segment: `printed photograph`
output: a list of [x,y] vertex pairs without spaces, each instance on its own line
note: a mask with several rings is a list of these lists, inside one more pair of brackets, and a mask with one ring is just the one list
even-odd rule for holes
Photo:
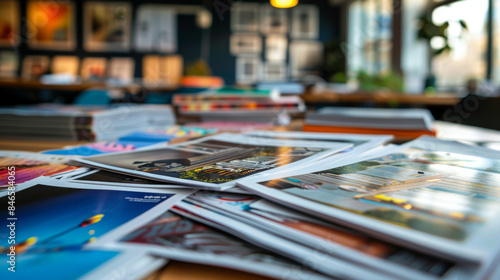
[[[305,199],[390,223],[454,240],[463,241],[474,231],[491,220],[500,209],[500,193],[498,183],[489,184],[497,174],[477,174],[481,171],[439,164],[440,157],[418,150],[410,149],[402,153],[391,154],[380,158],[313,173],[268,181],[261,184]],[[432,158],[439,159],[436,163]]]
[[[161,254],[167,256],[174,251],[173,257],[182,253],[182,260],[188,258],[192,261],[204,263],[202,259],[200,262],[199,254],[203,254],[205,260],[212,264],[221,258],[219,265],[235,269],[241,269],[247,271],[249,268],[254,270],[253,272],[259,274],[267,274],[259,269],[265,264],[267,268],[274,265],[277,273],[288,274],[293,273],[292,269],[297,269],[299,265],[290,260],[258,247],[243,240],[213,228],[208,227],[202,224],[190,219],[168,211],[153,222],[138,229],[122,239],[121,242],[127,243],[151,245],[165,253]],[[176,211],[186,212],[175,207]],[[241,267],[241,261],[247,262]],[[188,216],[193,215],[187,211]]]
[[106,3],[98,2],[85,2],[85,8],[84,35],[85,49],[89,51],[125,51],[129,50],[130,46],[131,20],[131,9],[130,4],[123,2],[110,2]]
[[[379,258],[384,260],[438,276],[442,276],[446,271],[452,267],[451,263],[414,251],[391,244],[335,224],[327,224],[321,221],[311,217],[294,211],[290,209],[283,210],[283,208],[269,201],[265,201],[259,197],[246,195],[235,194],[213,193],[204,192],[191,195],[189,199],[196,205],[198,201],[238,215],[243,218],[253,221],[267,221],[266,226],[279,235],[291,237],[291,232],[302,234],[306,234],[309,238],[298,242],[307,245],[316,242],[330,242],[362,253],[366,256]],[[332,253],[340,253],[337,248]],[[321,249],[330,252],[326,247]],[[254,219],[247,218],[252,215]],[[263,205],[258,203],[264,201]],[[267,207],[273,210],[267,210],[266,207]],[[300,235],[303,239],[305,235]],[[423,261],[427,265],[422,265]]]
[[93,163],[159,175],[172,178],[177,178],[217,184],[228,182],[298,161],[323,151],[324,150],[317,148],[292,147],[259,146],[211,140],[170,148],[157,149],[148,151],[140,151],[122,154],[91,157],[86,159]]
[[102,184],[111,183],[114,185],[126,184],[141,185],[139,184],[147,185],[151,185],[152,188],[155,185],[165,185],[166,183],[155,181],[149,180],[128,175],[100,170],[92,170],[94,171],[87,172],[83,174],[70,178],[70,180],[80,183],[104,183]]
[[76,47],[75,36],[75,22],[74,4],[69,1],[40,1],[32,0],[27,3],[27,21],[34,24],[28,24],[28,31],[30,35],[28,39],[29,46],[33,48],[64,50],[72,50]]

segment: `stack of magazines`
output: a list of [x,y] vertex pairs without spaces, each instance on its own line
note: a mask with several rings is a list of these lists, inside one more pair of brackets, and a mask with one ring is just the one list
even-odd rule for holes
[[115,140],[124,135],[134,132],[139,128],[152,127],[163,127],[175,124],[176,118],[170,106],[166,105],[142,105],[102,106],[84,106],[44,104],[40,105],[12,107],[8,108],[0,108],[0,132],[5,136],[20,138],[38,138],[62,140],[77,140],[102,141]]
[[[202,264],[234,269],[279,279],[499,279],[500,238],[500,152],[425,136],[402,145],[389,144],[393,136],[377,135],[294,132],[254,131],[245,133],[212,135],[172,145],[160,144],[140,149],[86,157],[0,152],[4,193],[0,197],[1,205],[16,204],[0,215],[2,219],[13,223],[12,232],[17,222],[23,221],[23,230],[15,232],[16,246],[9,246],[7,234],[0,239],[1,261],[9,266],[0,273],[3,280],[14,270],[21,279],[31,279],[49,272],[57,279],[141,279],[171,260]],[[15,182],[22,174],[24,181]]]
[[404,109],[366,108],[353,108],[331,107],[326,107],[314,112],[309,112],[306,117],[304,131],[323,132],[350,133],[381,134],[390,134],[401,140],[409,140],[417,138],[423,135],[437,136],[433,126],[434,119],[430,111],[426,109]]
[[244,89],[228,87],[215,90],[211,90],[197,94],[175,94],[173,98],[173,103],[177,107],[178,113],[182,116],[193,116],[198,117],[203,121],[225,121],[229,120],[234,121],[247,121],[263,123],[278,123],[283,114],[291,115],[305,112],[305,106],[302,100],[297,96],[281,96],[278,90],[268,90]]

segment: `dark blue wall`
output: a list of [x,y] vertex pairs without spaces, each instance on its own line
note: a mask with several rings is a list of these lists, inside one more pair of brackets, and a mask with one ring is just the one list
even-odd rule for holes
[[[231,55],[229,51],[230,29],[230,12],[224,13],[224,18],[222,21],[214,10],[213,1],[192,0],[174,1],[160,1],[150,0],[146,1],[134,0],[128,2],[132,3],[133,11],[132,31],[134,28],[135,12],[139,5],[149,3],[177,4],[182,5],[204,5],[211,9],[213,13],[213,22],[211,30],[204,31],[197,27],[194,16],[184,15],[178,15],[178,54],[183,56],[185,65],[189,64],[199,59],[201,55],[201,48],[203,32],[209,32],[210,40],[210,53],[208,62],[214,75],[223,77],[227,84],[233,84],[235,80],[235,57]],[[83,1],[75,1],[76,11],[75,17],[77,37],[76,35],[77,47],[74,51],[63,51],[37,50],[28,48],[27,43],[23,40],[18,48],[21,62],[26,55],[46,55],[50,56],[61,55],[74,55],[82,58],[90,56],[95,57],[131,57],[135,59],[136,67],[135,76],[138,77],[142,76],[142,59],[144,55],[152,53],[137,52],[133,49],[128,52],[86,52],[83,48]],[[319,40],[324,42],[340,37],[340,8],[332,7],[328,4],[328,0],[299,0],[299,9],[301,4],[315,4],[319,6],[320,16],[320,29]],[[25,18],[26,14],[26,4],[27,0],[20,1],[21,9],[21,18]],[[244,2],[250,2],[269,3],[265,0]],[[22,34],[26,34],[25,26],[23,26]],[[217,0],[224,2],[228,0]]]

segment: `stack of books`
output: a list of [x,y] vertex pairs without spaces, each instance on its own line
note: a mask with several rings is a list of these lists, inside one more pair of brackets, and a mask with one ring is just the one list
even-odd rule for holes
[[164,127],[175,124],[176,118],[170,106],[150,105],[104,106],[82,106],[43,104],[32,106],[23,106],[7,108],[0,108],[0,131],[3,136],[19,138],[37,138],[63,140],[75,140],[104,141],[115,140],[122,136],[146,127]]
[[365,134],[390,134],[401,140],[415,139],[423,135],[428,135],[435,136],[436,132],[433,128],[433,116],[427,109],[395,109],[361,108],[326,107],[316,112],[312,112],[307,114],[303,131],[316,132],[358,133]]
[[264,90],[229,88],[222,88],[197,94],[176,94],[173,98],[173,103],[178,108],[178,113],[182,116],[195,116],[200,117],[202,121],[218,121],[222,120],[243,121],[247,121],[265,123],[271,123],[277,120],[280,114],[295,114],[305,112],[305,106],[302,100],[296,96],[281,96],[277,90]]
[[[381,279],[441,280],[468,279],[499,279],[500,231],[500,152],[484,148],[424,136],[402,145],[386,145],[393,137],[388,135],[253,131],[244,133],[212,135],[181,143],[86,157],[68,157],[64,163],[49,158],[23,154],[0,153],[6,184],[7,191],[0,195],[0,204],[8,205],[15,199],[15,211],[10,209],[2,217],[12,223],[23,221],[23,230],[16,234],[16,248],[8,246],[8,239],[0,240],[1,258],[9,267],[18,266],[17,277],[30,280],[43,273],[86,279],[141,278],[168,260],[175,260],[200,264],[231,268],[277,279]],[[28,174],[30,169],[51,163],[65,166],[50,171],[50,177],[39,177],[18,186],[11,186],[10,172]]]

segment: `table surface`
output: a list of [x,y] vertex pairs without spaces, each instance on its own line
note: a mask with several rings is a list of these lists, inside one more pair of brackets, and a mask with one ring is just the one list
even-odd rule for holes
[[[183,262],[171,261],[161,269],[148,277],[145,280],[220,280],[231,280],[235,279],[242,280],[266,280],[270,278],[244,272],[218,267],[187,263]],[[460,137],[465,138],[461,140],[478,142],[480,140],[490,142],[500,142],[500,132],[498,131],[441,122],[436,122],[436,127],[438,131],[438,137],[441,136],[446,139],[460,140]],[[50,149],[57,149],[69,145],[85,144],[85,142],[42,140],[34,140],[4,139],[0,139],[0,150],[9,150],[38,152]],[[277,128],[277,130],[300,130],[302,122],[298,121],[291,124],[290,126]]]

